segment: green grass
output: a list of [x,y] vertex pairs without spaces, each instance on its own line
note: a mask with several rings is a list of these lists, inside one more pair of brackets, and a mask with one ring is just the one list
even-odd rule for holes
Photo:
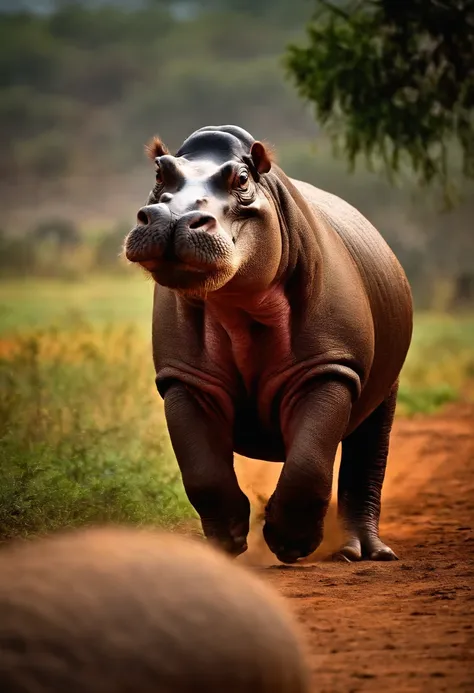
[[[173,527],[194,515],[185,495],[166,431],[162,405],[154,385],[150,345],[139,324],[89,325],[77,317],[60,328],[39,328],[12,336],[5,334],[0,341],[0,540],[43,533],[59,528],[108,522]],[[60,302],[68,303],[63,294]]]
[[0,334],[19,330],[24,331],[32,328],[59,325],[63,328],[73,326],[78,319],[86,319],[88,323],[95,325],[128,323],[136,326],[148,334],[150,330],[152,302],[152,283],[144,278],[143,274],[130,268],[130,276],[107,278],[90,277],[82,282],[72,282],[57,280],[42,280],[6,281],[0,282]]
[[469,382],[474,380],[474,316],[457,316],[418,314],[415,318],[414,330],[412,343],[402,375],[398,403],[398,414],[410,415],[420,413],[432,414],[443,405],[457,400],[462,397]]
[[[128,278],[102,279],[80,284],[48,281],[0,282],[0,540],[46,532],[59,528],[106,522],[173,527],[195,516],[185,496],[166,430],[162,403],[155,389],[150,340],[151,308],[151,286],[139,273]],[[416,319],[413,344],[402,376],[398,414],[429,413],[462,395],[466,382],[474,379],[474,317],[455,318],[420,314]]]

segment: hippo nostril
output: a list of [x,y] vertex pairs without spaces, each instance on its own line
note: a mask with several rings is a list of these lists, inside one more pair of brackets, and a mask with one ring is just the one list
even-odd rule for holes
[[147,225],[151,222],[144,208],[141,208],[137,214],[137,220],[139,224],[143,225]]
[[215,220],[213,216],[207,215],[202,215],[197,218],[191,223],[189,224],[189,228],[193,230],[199,229],[205,227],[210,227],[215,225]]
[[149,226],[157,224],[161,226],[168,225],[171,219],[170,209],[165,204],[149,204],[140,208],[137,214],[137,222],[139,226]]

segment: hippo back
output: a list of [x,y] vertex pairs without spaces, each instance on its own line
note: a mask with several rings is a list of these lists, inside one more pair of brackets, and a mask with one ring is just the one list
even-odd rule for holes
[[[340,238],[354,261],[363,282],[371,307],[374,325],[375,341],[374,360],[371,371],[371,381],[381,385],[394,374],[398,374],[409,347],[412,333],[412,300],[410,288],[403,269],[392,251],[376,228],[354,207],[335,195],[322,190],[302,181],[291,179],[291,181],[302,195],[318,217],[324,219]],[[355,408],[361,411],[371,409],[372,387],[362,394]]]

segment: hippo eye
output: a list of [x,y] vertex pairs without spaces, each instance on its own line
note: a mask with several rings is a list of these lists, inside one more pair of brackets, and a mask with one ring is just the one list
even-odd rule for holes
[[157,184],[161,184],[163,181],[161,168],[157,165],[156,168],[155,172],[155,176]]
[[249,177],[247,171],[243,171],[239,174],[238,178],[238,182],[240,190],[241,189],[246,190],[248,186]]

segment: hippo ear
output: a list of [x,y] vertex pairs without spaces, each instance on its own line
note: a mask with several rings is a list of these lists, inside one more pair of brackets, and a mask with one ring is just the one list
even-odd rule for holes
[[169,151],[167,147],[158,136],[154,136],[145,146],[145,151],[148,157],[153,161],[158,157],[162,156],[169,153]]
[[253,162],[255,167],[259,174],[267,173],[271,168],[271,158],[269,153],[263,143],[259,141],[255,141],[252,145],[250,153]]

